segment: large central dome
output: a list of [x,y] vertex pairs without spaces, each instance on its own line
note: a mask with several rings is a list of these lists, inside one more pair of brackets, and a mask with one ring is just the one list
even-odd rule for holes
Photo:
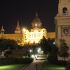
[[38,14],[35,15],[37,16],[33,19],[32,23],[32,27],[35,28],[41,28],[42,26],[42,24],[40,18],[39,19]]

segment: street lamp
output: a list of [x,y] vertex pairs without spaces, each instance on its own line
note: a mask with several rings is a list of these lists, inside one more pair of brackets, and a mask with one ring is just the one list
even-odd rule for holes
[[31,58],[35,58],[35,55],[33,54],[32,53]]
[[28,51],[31,53],[34,51],[31,49]]
[[53,45],[55,45],[55,41],[54,40]]
[[40,47],[38,48],[37,49],[37,53],[39,54],[43,54],[44,53],[42,49]]
[[37,52],[40,53],[41,52],[41,48],[37,48]]

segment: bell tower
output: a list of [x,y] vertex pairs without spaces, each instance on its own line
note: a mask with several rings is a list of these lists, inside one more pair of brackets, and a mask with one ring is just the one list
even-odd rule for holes
[[64,15],[70,16],[70,0],[59,0],[58,9],[58,15],[61,15],[64,16],[62,15],[66,16]]
[[55,27],[56,35],[56,43],[59,48],[61,45],[61,40],[64,40],[66,44],[70,47],[70,0],[59,0],[58,7],[58,13],[55,18],[55,25],[56,29]]

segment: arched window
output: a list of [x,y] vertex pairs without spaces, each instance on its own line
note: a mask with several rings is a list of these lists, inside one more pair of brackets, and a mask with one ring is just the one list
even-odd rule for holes
[[63,14],[66,15],[68,14],[68,11],[66,7],[64,7],[63,10]]

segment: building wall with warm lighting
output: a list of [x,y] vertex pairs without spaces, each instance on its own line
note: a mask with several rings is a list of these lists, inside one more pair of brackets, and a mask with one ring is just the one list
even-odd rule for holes
[[54,39],[55,39],[56,35],[56,33],[54,32],[48,32],[47,34],[47,38]]
[[36,13],[36,17],[33,19],[32,24],[32,28],[29,30],[24,28],[23,31],[23,38],[24,44],[28,43],[29,44],[35,43],[39,43],[42,38],[45,37],[47,40],[47,29],[46,29],[42,27],[42,23],[40,19]]
[[39,43],[40,41],[43,37],[44,36],[47,40],[47,30],[44,28],[34,28],[36,29],[31,29],[30,36],[30,43]]
[[70,0],[59,0],[58,7],[58,12],[55,18],[56,23],[55,24],[56,29],[55,27],[56,31],[55,29],[56,33],[56,43],[58,47],[61,47],[63,39],[67,45],[68,47],[69,45],[69,55],[70,53]]
[[18,44],[19,45],[23,44],[22,43],[22,34],[0,34],[0,39],[6,39],[15,40]]

